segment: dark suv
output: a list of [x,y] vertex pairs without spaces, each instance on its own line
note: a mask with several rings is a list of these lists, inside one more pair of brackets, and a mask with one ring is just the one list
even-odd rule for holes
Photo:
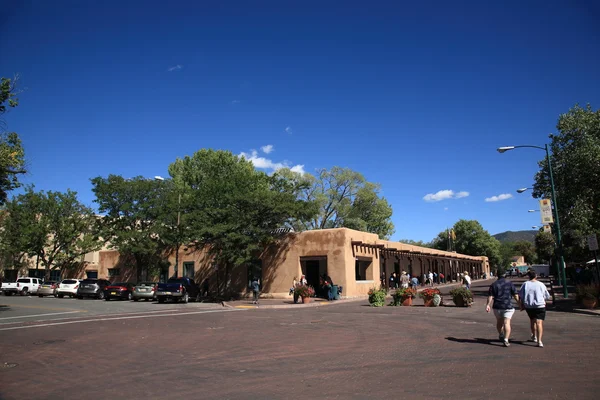
[[110,285],[110,283],[108,280],[100,279],[85,279],[79,283],[79,287],[77,290],[77,298],[82,299],[85,297],[93,297],[99,299],[104,299],[105,295],[104,290],[105,292],[106,287]]

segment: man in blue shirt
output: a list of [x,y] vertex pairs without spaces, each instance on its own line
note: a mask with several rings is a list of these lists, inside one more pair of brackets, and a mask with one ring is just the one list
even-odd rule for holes
[[497,321],[496,326],[499,334],[499,338],[505,347],[509,346],[509,339],[511,331],[511,319],[515,311],[511,301],[513,297],[518,304],[519,298],[516,288],[512,282],[505,279],[507,273],[499,275],[498,279],[489,287],[488,298],[486,306],[486,312],[490,313],[490,305],[493,300],[493,310]]

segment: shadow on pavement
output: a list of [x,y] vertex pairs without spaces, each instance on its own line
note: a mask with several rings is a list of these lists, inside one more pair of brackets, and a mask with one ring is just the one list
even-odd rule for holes
[[0,305],[0,312],[3,311],[7,311],[11,310],[11,307],[7,305]]
[[[501,341],[497,339],[487,339],[481,338],[467,339],[463,339],[452,337],[446,337],[445,339],[449,341],[461,343],[483,344],[498,347],[504,347]],[[514,340],[510,340],[510,344],[515,344],[532,347],[536,346],[532,341],[532,343]]]

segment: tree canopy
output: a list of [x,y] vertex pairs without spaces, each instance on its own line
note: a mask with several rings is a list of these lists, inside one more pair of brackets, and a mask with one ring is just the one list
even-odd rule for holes
[[[25,165],[24,152],[20,138],[15,132],[6,132],[6,124],[4,120],[0,120],[0,206],[6,202],[8,192],[20,186],[18,179],[19,175],[26,173]],[[16,96],[15,79],[11,79],[2,77],[0,80],[0,116],[6,113],[9,108],[15,108],[18,104],[18,100]]]
[[48,191],[35,192],[32,188],[28,188],[25,193],[17,196],[6,204],[6,215],[3,220],[2,239],[2,252],[17,261],[22,260],[24,253],[39,260],[45,269],[46,279],[49,279],[51,269],[58,269],[62,271],[80,265],[82,256],[99,248],[98,238],[95,233],[95,217],[92,210],[79,202],[76,193],[70,190],[65,193]]
[[298,198],[298,193],[304,189],[302,182],[291,181],[278,174],[270,176],[255,169],[252,163],[227,151],[217,151],[209,149],[202,149],[190,156],[177,160],[169,166],[169,172],[176,187],[187,195],[184,207],[187,217],[185,224],[193,246],[209,249],[218,267],[224,266],[228,275],[230,270],[256,260],[262,250],[277,237],[279,231],[292,221],[311,219],[316,210],[313,201]]
[[[550,147],[552,151],[552,164],[559,214],[563,236],[563,245],[566,251],[565,257],[573,261],[584,261],[589,255],[586,246],[586,236],[595,232],[600,234],[600,190],[598,190],[600,179],[600,110],[594,111],[589,105],[584,108],[577,105],[564,114],[560,115],[557,125],[557,133],[549,136],[551,140]],[[551,198],[549,173],[546,160],[539,161],[540,171],[536,174],[533,196],[539,198]]]
[[345,227],[375,233],[382,239],[388,239],[394,232],[394,226],[391,221],[392,209],[387,200],[380,196],[380,185],[366,181],[363,175],[347,168],[334,167],[330,170],[321,169],[316,177],[308,173],[302,174],[285,169],[279,170],[276,174],[298,184],[303,188],[297,192],[299,199],[316,203],[319,211],[310,219],[293,221],[293,228],[299,231],[315,229],[321,229]]
[[[490,235],[488,231],[484,230],[480,223],[475,220],[461,220],[455,223],[453,227],[456,237],[454,241],[456,252],[463,254],[475,256],[487,256],[492,266],[497,266],[501,263],[500,250],[500,242]],[[445,229],[432,241],[432,247],[440,250],[447,250],[447,237],[448,233]]]

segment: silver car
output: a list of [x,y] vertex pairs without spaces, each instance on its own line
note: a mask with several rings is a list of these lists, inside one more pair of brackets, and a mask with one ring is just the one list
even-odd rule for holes
[[133,292],[132,298],[134,301],[138,301],[141,299],[145,299],[146,301],[150,300],[151,301],[156,299],[155,293],[156,293],[157,282],[141,282],[136,285]]
[[48,281],[40,285],[37,292],[38,297],[51,296],[52,296],[56,297],[57,295],[56,291],[58,286],[58,282]]

